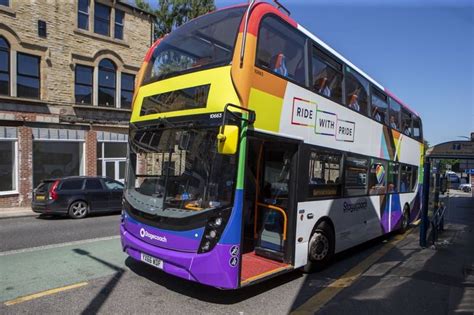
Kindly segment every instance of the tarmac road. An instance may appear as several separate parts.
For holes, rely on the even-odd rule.
[[[1,251],[0,256],[0,314],[27,313],[113,313],[210,314],[285,314],[291,312],[310,314],[316,311],[322,314],[444,314],[460,312],[474,313],[474,278],[466,266],[474,266],[472,248],[474,217],[473,199],[459,198],[466,196],[457,194],[452,200],[446,231],[441,237],[438,250],[418,248],[418,227],[403,237],[397,236],[376,240],[338,256],[334,264],[324,271],[309,275],[297,271],[236,291],[222,291],[170,276],[152,267],[128,258],[122,253],[118,236],[119,215],[93,217],[83,220],[42,220],[32,217],[0,220]]]

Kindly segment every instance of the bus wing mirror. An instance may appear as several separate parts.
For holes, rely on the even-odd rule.
[[[219,133],[217,136],[217,145],[219,154],[230,155],[237,153],[237,147],[239,135],[239,130],[238,126],[232,125],[224,125],[220,127]]]

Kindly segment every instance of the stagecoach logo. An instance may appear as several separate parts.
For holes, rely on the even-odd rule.
[[[349,213],[360,211],[358,210],[366,209],[367,207],[367,201],[365,200],[363,201],[354,203],[344,202],[343,207],[343,211],[344,213],[351,212]]]
[[[140,231],[140,236],[143,238],[147,237],[148,238],[151,240],[155,240],[166,243],[167,241],[166,237],[164,236],[159,236],[151,233],[147,231],[143,228],[141,228]]]

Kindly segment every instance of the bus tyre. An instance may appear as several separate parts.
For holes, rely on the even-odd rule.
[[[321,270],[328,266],[332,260],[334,253],[334,232],[332,228],[328,223],[324,221],[318,224],[318,225],[311,235],[310,240],[308,246],[308,260],[307,264],[303,268],[303,272],[308,273]]]
[[[401,219],[401,224],[399,232],[401,234],[405,233],[408,229],[410,221],[410,214],[408,206],[405,205],[403,212],[402,221]]]
[[[88,211],[88,204],[84,201],[80,200],[82,201],[76,201],[74,202],[70,205],[68,213],[71,218],[75,219],[79,219],[83,218],[87,215]]]

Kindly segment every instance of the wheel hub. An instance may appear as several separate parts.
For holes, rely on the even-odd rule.
[[[312,238],[310,248],[310,256],[312,260],[319,261],[323,260],[328,254],[329,250],[329,242],[326,236],[321,233],[315,233]]]

